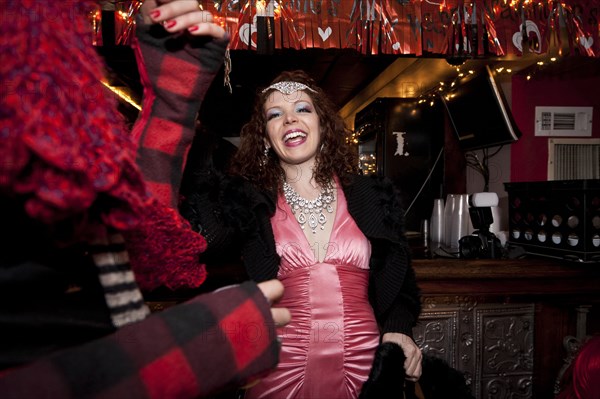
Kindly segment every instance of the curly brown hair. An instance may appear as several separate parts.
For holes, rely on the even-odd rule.
[[[321,146],[316,158],[315,181],[321,185],[327,184],[335,174],[342,179],[347,173],[359,173],[357,154],[346,140],[350,132],[343,120],[337,113],[334,105],[321,88],[317,86],[312,78],[302,70],[281,72],[270,84],[285,81],[292,81],[305,84],[316,92],[307,90],[306,94],[310,96],[317,112],[321,128]],[[240,143],[238,151],[232,160],[231,169],[232,174],[244,177],[260,189],[275,192],[280,191],[285,174],[274,151],[269,149],[266,159],[264,153],[265,149],[266,127],[267,122],[264,110],[264,103],[274,89],[264,91],[260,90],[257,94],[251,119],[243,126],[240,135]]]

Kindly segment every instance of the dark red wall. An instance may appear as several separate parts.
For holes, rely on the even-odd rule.
[[[512,77],[512,112],[516,122],[522,133],[522,137],[515,143],[511,145],[511,182],[540,181],[547,181],[548,143],[548,137],[535,137],[535,106],[593,106],[592,137],[600,138],[600,75],[583,77],[574,75],[545,76],[541,73],[533,76],[531,80],[527,80],[526,76],[516,75]]]

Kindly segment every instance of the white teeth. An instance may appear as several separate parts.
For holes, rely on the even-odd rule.
[[[294,132],[289,133],[284,136],[284,141],[286,141],[299,137],[306,137],[306,134],[302,132],[298,131],[294,131]]]

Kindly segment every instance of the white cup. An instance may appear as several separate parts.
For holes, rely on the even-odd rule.
[[[444,243],[445,224],[444,213],[444,199],[434,199],[433,205],[432,216],[431,214],[430,238],[431,245],[434,247],[438,247]]]
[[[447,194],[444,210],[444,244],[449,247],[451,246],[451,241],[452,221],[455,207],[457,203],[458,194]]]
[[[456,196],[455,203],[453,210],[451,221],[450,240],[448,246],[454,249],[459,249],[459,240],[472,232],[469,228],[471,224],[470,221],[468,199],[468,194],[461,194]]]

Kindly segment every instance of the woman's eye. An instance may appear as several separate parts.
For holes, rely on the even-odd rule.
[[[272,112],[268,113],[266,117],[267,121],[268,121],[279,116],[281,114],[278,112]]]
[[[307,106],[302,106],[297,109],[297,112],[302,113],[310,113],[313,111]]]

